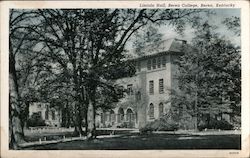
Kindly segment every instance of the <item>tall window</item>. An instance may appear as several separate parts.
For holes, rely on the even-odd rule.
[[[151,103],[149,107],[149,115],[150,119],[153,119],[154,117],[154,105]]]
[[[136,94],[136,100],[139,101],[141,100],[141,92],[139,90]]]
[[[104,124],[105,122],[105,118],[104,115],[105,117],[104,113],[101,113],[101,123]]]
[[[45,119],[48,120],[49,116],[48,111],[47,109],[45,112]]]
[[[149,94],[154,94],[154,81],[152,80],[150,81],[149,82]]]
[[[112,123],[115,122],[115,114],[113,110],[110,111],[111,117],[111,121]]]
[[[120,98],[124,97],[124,87],[123,86],[119,86],[118,89],[118,95]]]
[[[151,70],[151,60],[149,58],[147,61],[147,69],[150,70]]]
[[[166,56],[163,56],[162,59],[162,66],[165,67],[166,67]]]
[[[133,91],[132,86],[134,85],[130,84],[128,85],[127,86],[127,91],[128,95],[133,95]]]
[[[154,58],[153,61],[153,69],[156,69],[156,58]]]
[[[55,111],[54,110],[50,111],[52,112],[52,120],[55,120]]]
[[[160,68],[161,68],[161,58],[159,58],[161,57],[157,58],[157,67]]]
[[[163,111],[164,111],[163,103],[160,103],[159,106],[159,117],[162,117],[164,113]]]
[[[162,93],[164,93],[164,80],[163,79],[159,79],[159,91],[160,95]]]

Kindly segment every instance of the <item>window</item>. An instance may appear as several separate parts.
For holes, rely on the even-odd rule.
[[[45,118],[47,121],[49,118],[49,107],[50,106],[46,105]]]
[[[118,89],[118,96],[119,98],[123,98],[124,96],[124,87],[123,86],[119,86]]]
[[[101,123],[104,124],[105,122],[105,117],[104,113],[101,113]]]
[[[154,117],[154,105],[151,103],[149,107],[149,115],[150,119],[153,119]]]
[[[161,58],[157,58],[157,67],[160,68],[161,68]]]
[[[45,113],[45,119],[48,120],[49,116],[48,110],[46,110]]]
[[[129,95],[133,95],[133,91],[132,86],[134,85],[130,84],[128,85],[127,86],[127,94]]]
[[[153,61],[153,69],[156,69],[156,58],[154,58]]]
[[[118,117],[117,115],[118,119],[117,122],[120,123],[124,120],[124,110],[121,108],[119,108],[118,113]]]
[[[52,120],[55,120],[55,112],[56,111],[52,110]]]
[[[41,104],[37,104],[37,107],[40,108],[41,108]]]
[[[150,70],[151,70],[151,62],[150,58],[147,62],[147,69]]]
[[[37,113],[40,118],[42,118],[42,112],[40,111],[38,112]]]
[[[110,111],[111,117],[111,121],[112,123],[115,122],[115,114],[113,110]]]
[[[160,95],[162,93],[164,93],[164,80],[163,79],[159,79],[159,91]]]
[[[162,59],[162,66],[165,67],[166,67],[166,56],[163,56]]]
[[[105,113],[106,117],[106,121],[109,122],[111,119],[111,114],[108,112]]]
[[[107,122],[108,120],[108,113],[106,111],[104,114],[104,121]]]
[[[154,94],[154,81],[152,80],[150,81],[149,82],[149,94]]]
[[[162,117],[164,113],[163,111],[164,111],[163,103],[160,103],[159,106],[159,117]]]
[[[141,92],[139,90],[136,94],[136,100],[139,101],[141,100]]]

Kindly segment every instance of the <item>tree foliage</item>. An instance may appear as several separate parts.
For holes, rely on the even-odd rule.
[[[10,95],[11,105],[10,111],[20,118],[22,115],[19,108],[25,100],[29,103],[35,101],[48,102],[63,109],[66,107],[73,112],[74,120],[74,125],[77,132],[82,132],[82,120],[86,121],[86,130],[90,138],[95,137],[95,114],[97,107],[107,107],[118,100],[114,80],[124,76],[130,76],[134,74],[133,65],[126,61],[127,54],[125,50],[126,45],[133,35],[140,30],[153,24],[159,26],[165,24],[175,25],[178,30],[183,30],[183,24],[191,21],[193,15],[199,14],[200,10],[184,9],[167,9],[163,10],[155,9],[55,9],[38,9],[36,10],[11,10],[10,19],[10,78],[12,87],[10,92],[15,94],[13,99],[13,95]],[[17,120],[17,124],[10,124],[15,127],[21,122]],[[16,136],[16,133],[11,134]]]
[[[206,22],[197,30],[196,35],[191,44],[192,49],[187,50],[184,55],[179,58],[177,62],[179,72],[178,75],[178,79],[179,89],[173,92],[173,104],[177,110],[183,110],[187,112],[198,119],[207,114],[213,116],[219,115],[223,113],[230,114],[231,116],[236,115],[240,115],[241,99],[241,80],[240,47],[234,45],[224,38],[212,31],[214,28]]]

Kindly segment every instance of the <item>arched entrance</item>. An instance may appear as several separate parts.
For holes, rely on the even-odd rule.
[[[149,117],[150,119],[154,119],[154,106],[152,102],[149,106]]]
[[[123,108],[119,108],[118,113],[118,123],[122,123],[124,119],[124,112]]]
[[[126,112],[127,116],[127,121],[130,122],[134,122],[134,118],[135,120],[134,115],[134,114],[132,110],[130,108],[126,110],[128,111]]]
[[[115,113],[112,109],[110,112],[111,119],[110,120],[112,125],[114,125],[115,121]]]

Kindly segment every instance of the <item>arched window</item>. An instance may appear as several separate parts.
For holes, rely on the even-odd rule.
[[[159,117],[162,117],[164,114],[164,108],[163,103],[160,103],[159,106]]]
[[[105,121],[106,122],[108,122],[110,117],[109,113],[107,112],[104,113]]]
[[[49,113],[47,109],[45,112],[45,118],[47,121],[49,117]]]
[[[150,119],[153,119],[154,117],[154,105],[151,103],[149,107],[149,115]]]
[[[52,120],[55,120],[55,111],[54,110],[50,111],[52,112]]]
[[[114,123],[115,121],[115,113],[112,109],[110,112],[111,118],[111,122]]]
[[[126,112],[127,116],[127,121],[129,122],[133,122],[134,120],[134,116],[133,112],[130,108],[126,110],[128,111]]]
[[[101,123],[104,124],[105,122],[105,120],[104,113],[101,113]]]
[[[141,92],[139,90],[136,94],[136,100],[139,101],[141,100]]]
[[[118,113],[118,123],[122,123],[124,119],[124,110],[121,108],[119,108]]]

